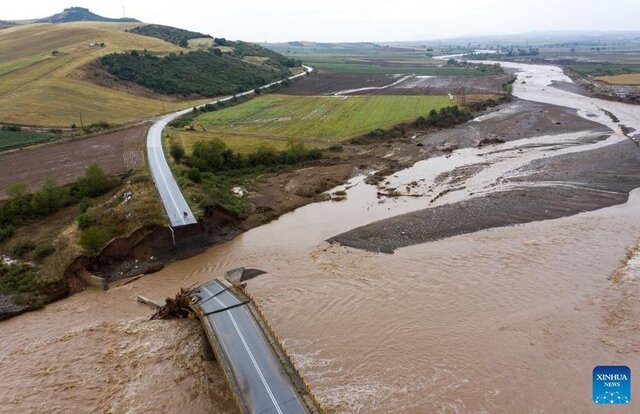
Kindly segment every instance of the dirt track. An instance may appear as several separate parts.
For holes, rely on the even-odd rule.
[[[144,150],[146,126],[135,126],[130,128],[83,139],[76,139],[46,144],[3,153],[0,153],[0,198],[5,197],[5,192],[8,186],[20,182],[25,183],[32,189],[40,186],[46,177],[54,177],[60,185],[72,182],[84,173],[85,168],[92,163],[98,164],[108,173],[119,173],[142,166],[144,162]]]

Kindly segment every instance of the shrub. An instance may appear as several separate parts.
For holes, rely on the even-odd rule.
[[[58,210],[69,202],[69,189],[65,187],[61,187],[57,186],[55,179],[48,177],[45,181],[40,189],[33,194],[30,203],[32,212],[37,215],[46,216]]]
[[[200,171],[196,168],[189,168],[191,169],[187,170],[187,174],[186,174],[189,179],[190,180],[195,183],[200,183],[202,180],[202,175]]]
[[[208,171],[212,172],[219,171],[224,165],[224,153],[226,149],[226,145],[220,140],[216,138],[208,141],[199,141],[194,144],[192,155],[190,160],[192,165],[202,171]]]
[[[95,226],[85,229],[82,233],[80,239],[80,245],[86,250],[91,253],[98,253],[107,243],[111,238],[111,233],[104,227]]]
[[[0,227],[0,242],[2,242],[8,239],[13,236],[14,230],[15,229],[11,226],[7,226],[3,227]]]
[[[48,243],[38,245],[34,250],[33,253],[33,257],[37,260],[41,260],[49,256],[54,253],[56,249],[55,248],[52,244]]]
[[[87,211],[92,205],[91,199],[87,197],[83,197],[80,201],[78,205],[79,210],[81,214],[87,212]]]
[[[95,224],[95,218],[92,210],[87,210],[86,212],[79,215],[77,219],[78,227],[81,229],[86,229]]]
[[[33,267],[25,264],[18,264],[8,265],[0,264],[0,292],[7,294],[22,293],[29,293],[42,291],[46,284],[46,282]]]
[[[13,255],[19,258],[21,258],[26,254],[32,251],[36,248],[36,243],[31,240],[19,240],[15,245],[13,249]]]
[[[185,155],[185,151],[183,147],[180,143],[174,142],[173,141],[170,145],[170,153],[172,157],[177,164],[180,164]]]
[[[95,197],[103,194],[112,188],[112,184],[107,175],[97,164],[90,164],[85,171],[85,175],[79,178],[76,183],[78,191],[80,197]]]

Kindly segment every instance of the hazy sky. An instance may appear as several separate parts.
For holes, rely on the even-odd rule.
[[[425,40],[466,35],[505,34],[535,31],[570,30],[640,30],[640,0],[438,0],[313,0],[309,1],[277,0],[256,1],[238,0],[122,0],[118,1],[92,0],[0,0],[0,20],[36,18],[48,16],[70,6],[88,7],[95,13],[109,17],[123,17],[122,5],[126,7],[126,15],[146,22],[164,24],[208,33],[215,36],[254,41],[314,40],[319,41],[370,41]]]

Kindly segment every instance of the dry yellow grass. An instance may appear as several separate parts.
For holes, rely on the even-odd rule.
[[[197,38],[195,39],[190,39],[188,42],[189,48],[196,49],[207,49],[213,46],[214,39],[210,38]]]
[[[601,81],[611,84],[618,85],[640,85],[640,73],[635,73],[633,74],[627,74],[611,76],[603,76],[597,77],[594,79]]]
[[[160,100],[132,94],[96,85],[72,75],[81,67],[105,54],[136,49],[146,49],[154,53],[164,54],[183,50],[174,45],[155,38],[126,33],[125,29],[134,27],[138,24],[81,22],[62,24],[35,24],[0,30],[0,122],[52,126],[68,126],[74,123],[79,125],[79,113],[81,112],[85,124],[104,121],[117,124],[161,114],[164,103]],[[203,101],[175,102],[166,101],[164,106],[166,112],[194,105]],[[91,43],[104,43],[107,47],[91,46]],[[51,55],[54,50],[59,52],[58,56]]]

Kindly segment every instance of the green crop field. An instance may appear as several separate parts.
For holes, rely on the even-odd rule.
[[[55,139],[56,135],[48,133],[41,133],[25,131],[11,131],[0,129],[0,151],[12,148],[39,143]]]
[[[230,148],[242,152],[250,152],[263,143],[268,143],[279,149],[284,148],[290,138],[301,138],[311,147],[325,147],[343,140],[364,134],[378,128],[387,128],[402,122],[413,121],[418,117],[428,114],[431,109],[438,109],[452,104],[447,96],[367,96],[333,97],[266,95],[236,106],[200,115],[193,124],[202,124],[207,132],[189,132],[173,130],[170,134],[176,137],[186,148],[188,152],[196,141],[209,137],[222,139]]]

